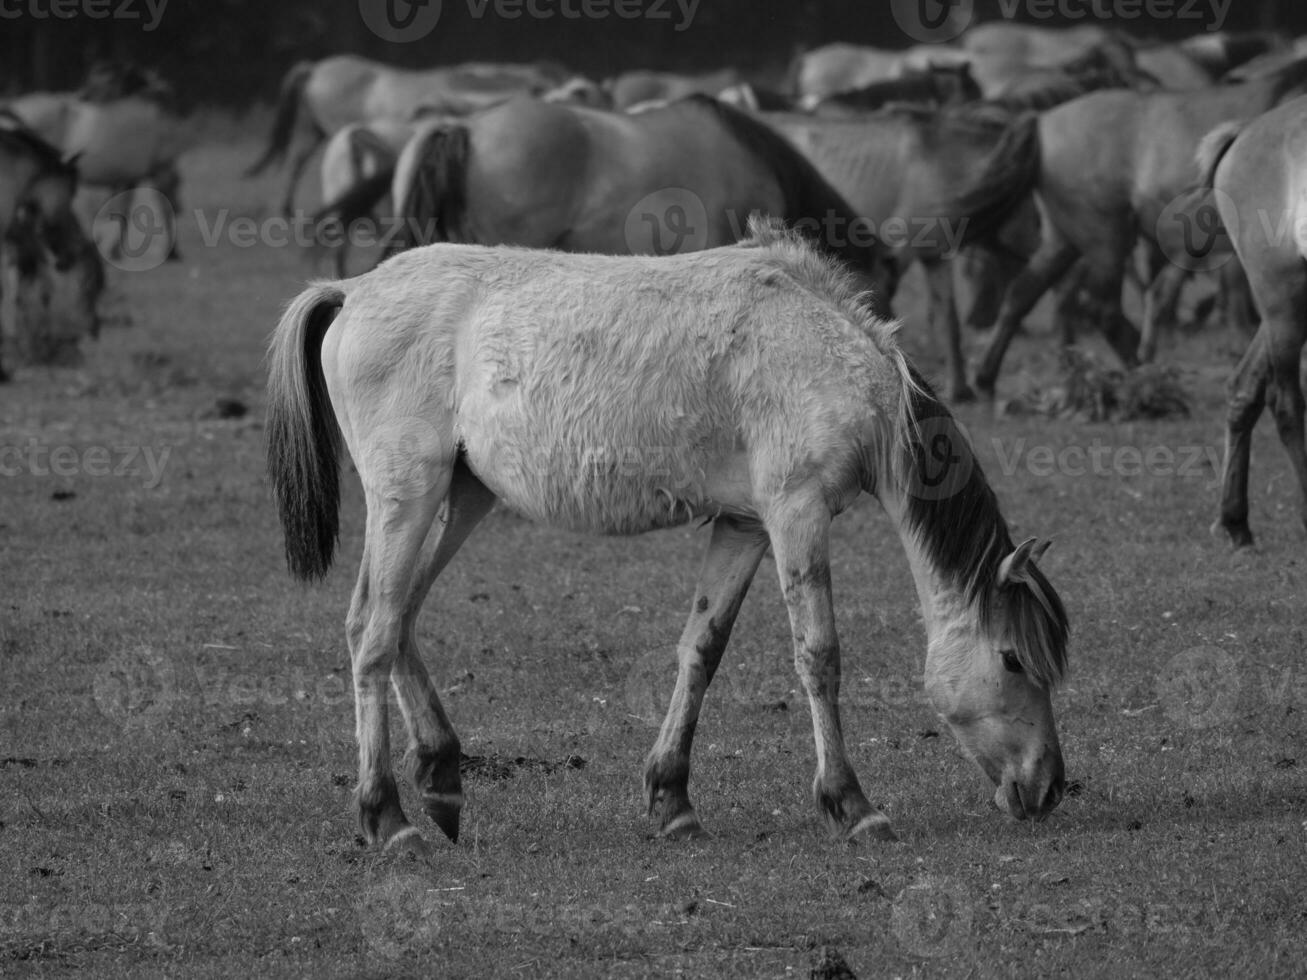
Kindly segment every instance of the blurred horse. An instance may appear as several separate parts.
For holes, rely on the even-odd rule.
[[[37,92],[8,101],[7,108],[46,141],[60,149],[67,158],[76,159],[80,181],[85,186],[101,189],[113,197],[147,186],[160,190],[171,206],[168,235],[170,261],[180,258],[173,223],[179,207],[180,178],[176,163],[188,142],[168,87],[152,73],[135,70],[130,66],[98,66],[91,74],[82,90],[74,93]],[[116,239],[111,248],[116,252],[120,244]],[[130,200],[122,209],[130,212]]]
[[[455,124],[423,128],[403,150],[393,181],[397,214],[405,221],[395,248],[440,241],[527,246],[618,254],[667,254],[711,248],[735,242],[744,234],[750,213],[758,211],[813,230],[822,247],[865,275],[881,299],[894,293],[892,256],[874,235],[859,235],[856,213],[797,149],[756,118],[703,95],[635,115],[542,103],[523,96]],[[387,188],[376,180],[327,208],[323,215],[345,221],[372,208]]]
[[[463,805],[459,740],[421,658],[415,625],[431,586],[498,499],[538,522],[594,533],[631,535],[700,520],[713,526],[677,652],[678,670],[664,722],[644,767],[644,799],[663,839],[681,840],[705,836],[687,790],[696,722],[751,581],[770,547],[790,619],[794,660],[813,718],[817,765],[811,795],[831,835],[839,839],[896,839],[889,820],[865,795],[847,751],[838,702],[841,669],[831,585],[832,520],[865,493],[876,495],[900,536],[919,595],[926,633],[925,686],[931,703],[995,787],[994,800],[1010,817],[1042,819],[1063,799],[1065,776],[1050,694],[1067,669],[1065,607],[1037,564],[1047,545],[1032,538],[1017,544],[965,435],[903,356],[890,328],[862,302],[853,276],[791,234],[754,220],[743,244],[692,255],[629,257],[441,244],[406,252],[361,278],[313,285],[293,300],[275,331],[269,356],[267,460],[293,574],[319,580],[332,564],[338,533],[342,450],[348,449],[366,492],[366,541],[346,628],[353,669],[359,780],[354,802],[368,843],[427,855],[431,847],[404,814],[392,768],[388,715],[392,694],[400,704],[420,804],[443,833],[457,842]]]
[[[246,171],[247,178],[285,160],[298,133],[304,134],[303,145],[292,161],[290,179],[280,208],[285,216],[292,216],[295,189],[310,158],[329,136],[350,123],[386,121],[410,122],[424,113],[462,115],[490,106],[522,92],[542,94],[568,80],[566,74],[555,66],[473,63],[421,71],[401,69],[354,55],[339,55],[315,62],[302,61],[289,70],[282,82],[272,130],[265,153]]]
[[[832,43],[798,54],[790,71],[798,101],[814,104],[839,93],[859,90],[873,84],[898,78],[911,69],[919,70],[934,65],[942,67],[970,63],[972,56],[960,50],[937,45],[930,45],[905,52],[844,43]]]
[[[1130,365],[1152,350],[1140,348],[1140,335],[1121,310],[1124,268],[1140,235],[1155,243],[1167,210],[1198,180],[1193,159],[1201,138],[1220,122],[1252,118],[1307,90],[1306,58],[1274,73],[1241,84],[1218,86],[1192,92],[1138,93],[1114,90],[1093,93],[1042,114],[1031,169],[1043,219],[1043,242],[1028,266],[1007,291],[996,332],[977,372],[976,384],[983,392],[992,393],[1005,351],[1026,315],[1044,293],[1081,259],[1082,284],[1079,317],[1100,330],[1124,362]],[[1145,336],[1155,337],[1156,291],[1146,305]]]
[[[3,258],[3,320],[0,324],[0,347],[23,361],[51,361],[86,335],[97,336],[99,327],[95,305],[104,283],[100,256],[71,209],[77,186],[77,171],[56,149],[26,128],[12,124],[0,127],[0,252]],[[0,362],[0,381],[8,376]]]
[[[1289,101],[1245,124],[1226,124],[1205,141],[1199,164],[1204,170],[1203,186],[1216,192],[1216,204],[1247,278],[1261,318],[1261,325],[1229,384],[1229,402],[1221,510],[1218,522],[1237,548],[1254,543],[1248,520],[1248,486],[1252,433],[1263,410],[1269,406],[1301,491],[1301,518],[1307,525],[1307,447],[1304,428],[1304,397],[1300,374],[1303,348],[1307,343],[1307,239],[1282,229],[1300,229],[1307,225],[1307,153],[1307,95]],[[1265,216],[1275,216],[1275,226],[1266,224]]]
[[[972,76],[970,66],[964,63],[959,65],[929,66],[923,69],[908,69],[897,78],[876,82],[858,89],[837,93],[818,100],[807,99],[800,102],[800,108],[824,116],[839,118],[859,115],[896,103],[933,107],[949,106],[979,100],[983,94]]]
[[[738,71],[731,68],[695,75],[642,70],[626,72],[608,81],[605,86],[610,96],[612,106],[620,111],[628,111],[634,107],[656,103],[669,103],[697,94],[716,97],[727,89],[742,83],[743,79]]]
[[[915,262],[920,263],[927,279],[930,320],[948,365],[947,393],[951,400],[968,400],[974,396],[967,382],[951,262],[964,243],[980,243],[992,252],[1015,253],[1022,263],[1036,248],[1038,228],[1030,195],[1031,147],[1037,137],[1034,115],[1018,117],[1004,111],[966,105],[943,111],[901,106],[848,121],[771,113],[764,119],[798,147],[851,205],[854,211],[894,249],[901,274]],[[935,209],[935,202],[954,197],[958,187],[981,183],[985,192],[952,209]],[[996,308],[1002,281],[982,284],[997,292],[979,297],[981,307]],[[1016,275],[1012,263],[993,260],[987,268]],[[987,327],[991,314],[978,308],[972,318]]]

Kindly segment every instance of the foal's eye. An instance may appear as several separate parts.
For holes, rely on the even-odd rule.
[[[1024,669],[1015,651],[1010,649],[1001,651],[1001,655],[1005,669],[1010,672],[1015,673],[1022,673]]]

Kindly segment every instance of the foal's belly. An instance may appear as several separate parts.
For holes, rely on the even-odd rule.
[[[722,515],[756,517],[747,453],[742,449],[708,452],[648,444],[637,446],[598,442],[517,442],[500,438],[492,441],[465,440],[464,461],[482,482],[512,509],[538,522],[591,533],[628,535],[679,525],[695,519]]]

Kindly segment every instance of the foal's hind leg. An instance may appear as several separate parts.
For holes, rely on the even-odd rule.
[[[887,840],[897,839],[886,816],[871,806],[860,786],[844,745],[838,702],[840,683],[840,655],[832,602],[829,556],[830,514],[819,491],[814,491],[806,501],[790,501],[769,516],[768,527],[792,628],[796,669],[810,701],[817,755],[817,770],[813,788],[814,796],[833,835],[848,838],[863,834]]]
[[[367,529],[363,561],[347,621],[347,633],[352,657],[359,763],[357,799],[361,829],[369,842],[383,844],[403,834],[411,826],[404,815],[391,769],[387,693],[391,672],[400,653],[405,614],[411,599],[414,577],[422,546],[448,488],[448,471],[439,474],[431,489],[419,495],[402,498],[369,489],[367,496]]]
[[[766,533],[756,526],[741,525],[729,518],[718,518],[713,525],[712,536],[698,579],[692,610],[678,644],[678,672],[674,691],[657,740],[646,761],[644,779],[650,814],[659,813],[659,836],[680,839],[701,836],[704,832],[687,795],[692,743],[704,694],[718,667],[740,606],[768,544]]]
[[[478,523],[493,508],[496,498],[461,462],[455,466],[446,506],[428,535],[404,612],[398,661],[391,680],[408,730],[411,774],[426,813],[451,840],[457,842],[463,797],[459,768],[460,744],[422,660],[414,632],[422,603],[436,579]]]

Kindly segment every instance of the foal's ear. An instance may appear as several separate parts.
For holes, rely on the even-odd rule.
[[[1026,581],[1031,567],[1041,559],[1052,541],[1041,541],[1036,538],[1030,538],[1018,545],[1014,551],[1003,559],[999,567],[998,582],[1000,586],[1012,583]]]

